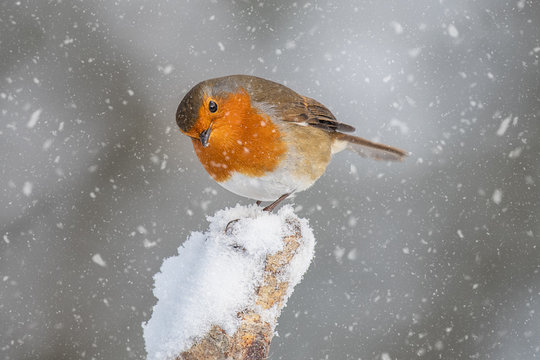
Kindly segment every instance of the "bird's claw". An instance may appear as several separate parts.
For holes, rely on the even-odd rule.
[[[230,222],[226,225],[225,230],[224,230],[227,235],[231,235],[233,230],[233,225],[241,219],[236,219],[229,221]]]

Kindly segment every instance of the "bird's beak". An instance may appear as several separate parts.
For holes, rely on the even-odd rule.
[[[200,136],[200,140],[203,147],[207,147],[208,145],[210,135],[212,130],[210,124],[209,128],[201,132]]]

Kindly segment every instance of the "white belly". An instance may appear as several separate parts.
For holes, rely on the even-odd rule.
[[[295,177],[283,170],[277,170],[276,172],[260,177],[250,177],[235,172],[227,181],[218,183],[228,190],[238,195],[256,200],[267,201],[273,201],[285,194],[304,190],[311,186],[314,182],[307,179],[300,179]]]

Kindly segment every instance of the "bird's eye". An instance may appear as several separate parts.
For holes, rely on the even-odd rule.
[[[208,106],[209,110],[211,113],[215,113],[216,112],[218,107],[217,106],[216,102],[212,101],[210,101]]]

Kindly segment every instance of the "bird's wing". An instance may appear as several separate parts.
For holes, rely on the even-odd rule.
[[[344,148],[352,150],[362,156],[385,161],[400,161],[408,154],[402,150],[386,145],[372,142],[359,137],[347,134],[343,134],[343,132],[351,132],[355,130],[352,126],[338,122],[332,113],[325,106],[313,99],[302,96],[300,96],[301,100],[297,101],[285,118],[286,120],[306,126],[313,126],[324,130],[330,132],[336,142],[344,144]]]
[[[351,132],[355,130],[352,126],[338,122],[335,117],[327,107],[313,99],[299,94],[284,85],[272,81],[250,76],[235,76],[241,82],[241,86],[248,90],[254,105],[258,108],[267,113],[274,113],[277,119],[288,122],[295,123],[302,126],[313,126],[331,132],[339,131],[342,132]],[[267,101],[270,96],[272,101]]]
[[[296,123],[303,126],[311,126],[331,132],[337,131],[344,132],[352,132],[356,129],[349,125],[337,121],[335,117],[327,107],[315,100],[301,95],[297,95],[296,101],[290,102],[288,106],[282,110],[284,114],[283,120]]]

